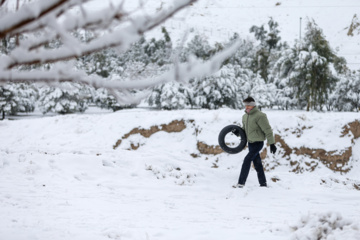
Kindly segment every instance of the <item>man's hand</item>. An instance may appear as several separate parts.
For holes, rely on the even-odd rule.
[[[231,132],[237,136],[238,138],[240,135],[240,134],[238,130],[234,128],[234,130],[233,128]]]
[[[275,145],[276,144],[271,144],[270,147],[270,151],[272,154],[276,154],[275,153],[277,149]]]

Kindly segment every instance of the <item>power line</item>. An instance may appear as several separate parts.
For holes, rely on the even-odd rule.
[[[229,7],[201,7],[203,8],[198,7],[194,7],[194,9],[241,9],[257,9],[262,8],[266,9],[271,8],[308,8],[345,8],[359,8],[360,6],[360,5],[358,6],[304,6],[300,5],[298,6],[264,6],[260,7],[256,6],[247,6]]]

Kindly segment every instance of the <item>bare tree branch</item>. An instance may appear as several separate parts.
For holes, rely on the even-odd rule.
[[[145,89],[174,80],[181,82],[186,82],[192,78],[205,76],[218,70],[223,62],[234,53],[239,44],[239,42],[214,56],[207,62],[196,60],[185,63],[178,63],[170,71],[156,78],[133,81],[115,81],[107,81],[103,78],[94,74],[90,76],[83,71],[75,71],[73,62],[67,63],[65,61],[116,46],[118,51],[126,51],[133,43],[138,41],[144,33],[158,26],[184,8],[198,0],[173,0],[173,6],[168,9],[159,11],[150,16],[145,13],[138,13],[130,14],[124,11],[121,4],[118,8],[110,8],[100,11],[86,12],[82,4],[90,0],[40,0],[29,6],[23,6],[15,13],[7,14],[0,19],[0,37],[14,35],[20,33],[26,33],[26,38],[7,55],[0,55],[0,84],[24,82],[44,83],[49,86],[65,82],[79,83],[97,88],[103,88],[112,92],[116,91],[122,94],[115,94],[120,101],[124,102],[131,97],[130,91],[134,89]],[[71,35],[71,32],[78,29],[83,30],[91,27],[95,31],[102,32],[102,36],[87,43],[82,43]],[[41,70],[19,71],[17,67],[46,63],[54,63],[48,71]],[[45,44],[58,39],[62,42],[62,46],[56,49],[40,48]],[[76,15],[71,13],[68,7],[79,5],[82,14]],[[118,21],[123,24],[115,28],[112,24]]]
[[[28,32],[32,32],[44,28],[48,20],[38,21],[47,16],[53,16],[60,17],[64,13],[76,5],[83,4],[92,0],[41,0],[41,1],[24,5],[17,11],[13,13],[9,13],[1,18],[0,19],[1,24],[0,25],[0,38],[1,38],[7,35],[22,34]]]
[[[0,0],[0,7],[7,1],[5,0]]]
[[[8,34],[14,32],[15,30],[27,25],[38,19],[69,1],[70,0],[52,0],[44,1],[44,0],[35,4],[41,5],[41,9],[38,13],[33,6],[29,6],[25,5],[18,11],[14,13],[9,14],[4,17],[0,19],[4,24],[0,25],[0,38],[4,37]]]
[[[120,6],[118,8],[106,9],[97,11],[91,14],[91,16],[86,18],[82,15],[67,16],[65,20],[62,24],[65,31],[74,31],[78,29],[93,29],[91,28],[98,29],[100,25],[103,29],[107,29],[115,20],[119,21],[124,18],[128,14],[122,10]],[[26,48],[27,48],[31,51],[40,47],[52,41],[52,40],[60,38],[60,35],[57,31],[52,33],[46,34],[39,38],[34,38],[33,41],[26,40],[24,44]],[[106,18],[103,17],[105,14]]]
[[[46,83],[46,84],[58,82],[58,83],[65,82],[73,82],[80,83],[97,88],[102,88],[116,90],[120,90],[143,89],[151,87],[174,80],[181,82],[185,82],[191,78],[200,77],[211,74],[217,71],[223,62],[233,54],[242,42],[235,42],[233,45],[212,57],[209,61],[205,62],[198,60],[188,63],[178,64],[175,68],[160,76],[149,81],[149,79],[136,81],[104,81],[104,79],[98,76],[89,76],[84,72],[68,72],[68,65],[60,66],[55,71],[40,71],[40,70],[28,72],[16,72],[8,71],[0,72],[0,83],[13,82],[25,82]]]
[[[68,60],[74,58],[84,55],[103,50],[104,49],[112,47],[119,47],[125,50],[134,42],[136,42],[144,32],[148,31],[164,22],[165,20],[174,15],[174,14],[197,0],[187,0],[177,4],[172,8],[160,12],[149,18],[140,16],[133,20],[133,25],[120,29],[99,38],[88,44],[81,44],[75,48],[78,50],[75,53],[73,48],[67,48],[52,50],[41,50],[36,53],[32,53],[21,51],[13,51],[10,57],[11,59],[6,68],[10,69],[20,65],[27,65],[49,63]]]

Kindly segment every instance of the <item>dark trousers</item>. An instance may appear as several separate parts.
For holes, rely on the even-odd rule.
[[[246,156],[243,163],[238,183],[241,184],[245,185],[245,183],[249,173],[251,165],[251,162],[253,162],[255,169],[256,169],[259,183],[261,185],[266,183],[266,179],[262,163],[260,156],[260,152],[263,147],[264,143],[265,142],[256,142],[252,143],[248,143],[249,152]]]

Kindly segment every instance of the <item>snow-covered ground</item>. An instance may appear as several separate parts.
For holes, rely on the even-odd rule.
[[[154,111],[143,109],[134,109],[110,113],[95,113],[0,121],[0,240],[127,239],[207,239],[360,239],[360,205],[359,200],[360,138],[354,140],[351,133],[341,137],[344,125],[360,118],[358,113],[326,113],[265,110],[275,134],[279,134],[290,147],[320,148],[330,151],[352,147],[352,158],[346,166],[352,170],[345,174],[333,172],[320,162],[305,156],[291,155],[291,160],[306,163],[310,161],[320,163],[314,172],[293,173],[290,161],[283,157],[283,151],[278,142],[279,152],[264,159],[265,165],[275,166],[266,172],[269,188],[258,188],[256,173],[252,168],[245,189],[231,188],[237,181],[243,159],[247,151],[234,155],[223,153],[216,155],[201,154],[196,146],[198,142],[216,146],[219,131],[227,125],[239,122],[243,112],[229,109],[209,110]],[[149,130],[153,126],[160,126],[158,130],[175,120],[184,121],[186,127],[177,132],[156,131],[147,138],[139,134],[125,135],[135,128]],[[131,144],[138,148],[132,151]]]

